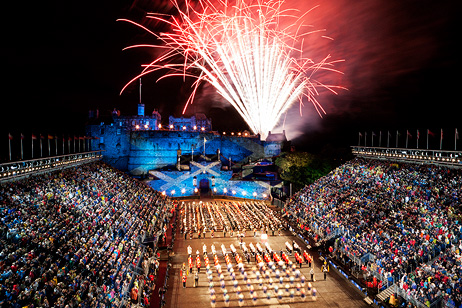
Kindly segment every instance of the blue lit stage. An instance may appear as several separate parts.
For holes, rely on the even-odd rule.
[[[212,195],[227,196],[263,200],[268,199],[270,195],[272,186],[269,181],[257,181],[235,180],[232,179],[233,172],[229,170],[223,170],[221,161],[202,161],[198,162],[194,161],[190,161],[190,170],[186,171],[173,171],[153,170],[148,173],[155,178],[148,183],[151,187],[172,197],[193,196],[208,192]]]

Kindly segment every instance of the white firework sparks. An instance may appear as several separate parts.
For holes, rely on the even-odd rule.
[[[233,106],[247,123],[252,131],[264,138],[276,125],[281,117],[288,108],[298,101],[302,106],[304,97],[314,105],[320,115],[326,112],[316,98],[321,87],[335,93],[334,89],[342,87],[322,84],[314,78],[315,73],[322,69],[337,72],[332,66],[336,61],[329,61],[330,55],[319,62],[303,57],[303,38],[313,32],[302,32],[305,26],[295,10],[281,10],[283,1],[265,1],[247,5],[246,0],[237,0],[234,5],[220,0],[217,6],[206,0],[198,2],[199,12],[190,2],[186,2],[186,9],[182,10],[176,1],[172,0],[178,12],[178,17],[150,13],[149,17],[170,25],[171,32],[156,33],[139,24],[129,20],[123,19],[144,29],[163,42],[158,45],[134,45],[127,48],[140,47],[163,48],[163,53],[149,64],[144,65],[143,71],[129,82],[122,90],[141,76],[163,69],[169,69],[168,73],[161,78],[182,75],[196,78],[191,94],[183,110],[193,101],[200,82],[209,82],[225,100]],[[281,19],[291,20],[289,27],[280,27]]]

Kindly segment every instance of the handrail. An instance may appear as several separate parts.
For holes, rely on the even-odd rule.
[[[102,157],[102,150],[97,151],[75,153],[57,156],[20,161],[10,162],[0,164],[0,182],[4,182],[28,176],[51,171],[58,169],[68,168],[77,165],[90,162],[96,160],[100,160]]]

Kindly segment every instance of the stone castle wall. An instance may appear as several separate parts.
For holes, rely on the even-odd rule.
[[[177,164],[179,149],[182,155],[203,154],[204,150],[204,138],[205,140],[205,155],[214,155],[219,151],[225,162],[230,161],[235,162],[254,161],[261,158],[276,156],[281,152],[282,142],[265,142],[256,137],[226,136],[213,132],[172,131],[168,130],[132,130],[125,127],[113,124],[109,125],[87,125],[87,135],[100,138],[92,141],[90,150],[104,150],[103,156],[105,161],[118,169],[129,172],[135,175],[145,174],[152,170]]]

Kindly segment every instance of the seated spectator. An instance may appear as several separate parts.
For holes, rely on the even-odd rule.
[[[98,162],[56,172],[48,173],[6,184],[0,185],[0,217],[3,227],[0,242],[0,285],[4,296],[0,296],[6,306],[11,306],[15,303],[22,307],[32,304],[45,307],[86,306],[94,307],[101,305],[118,307],[120,303],[129,292],[128,288],[133,279],[139,285],[142,280],[145,290],[149,290],[149,283],[144,281],[144,274],[133,278],[130,269],[139,266],[147,267],[145,260],[153,255],[153,251],[145,251],[139,242],[147,235],[153,235],[160,229],[164,214],[168,209],[168,199],[144,184],[102,163]],[[145,275],[150,274],[150,269],[145,269]],[[139,290],[140,297],[143,293]]]
[[[318,241],[338,236],[337,244],[338,250],[355,259],[372,259],[367,270],[375,271],[387,280],[398,283],[399,279],[406,276],[407,281],[400,285],[411,295],[423,303],[431,303],[441,298],[460,307],[460,292],[453,292],[460,289],[460,276],[461,264],[453,254],[456,250],[459,257],[462,237],[461,212],[459,199],[462,193],[462,174],[460,170],[428,165],[397,164],[380,161],[356,159],[340,167],[315,183],[304,188],[288,202],[285,209],[291,220],[309,231],[311,236]],[[437,260],[432,271],[424,265],[441,255],[446,262],[442,263]],[[448,277],[449,270],[452,275]]]

